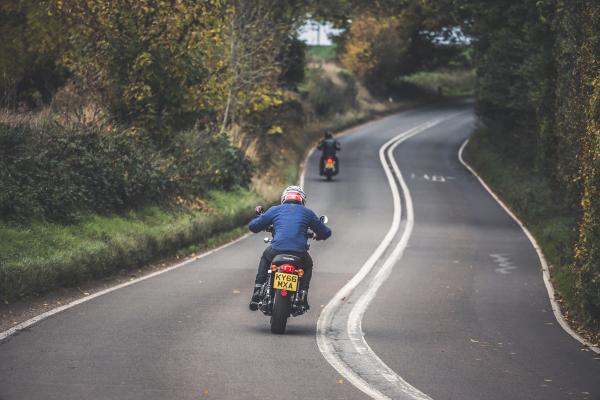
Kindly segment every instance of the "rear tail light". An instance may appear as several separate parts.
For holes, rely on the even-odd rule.
[[[279,271],[281,272],[290,273],[294,273],[296,269],[295,268],[293,265],[286,264],[279,266]]]

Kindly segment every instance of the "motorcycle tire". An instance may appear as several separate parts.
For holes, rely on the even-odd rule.
[[[332,175],[330,174],[329,173],[326,177],[327,181],[331,181],[332,179]]]
[[[290,308],[291,306],[289,296],[282,296],[280,291],[277,289],[275,296],[273,307],[273,310],[270,322],[271,328],[271,332],[274,334],[284,334],[286,328],[287,320],[290,314]]]

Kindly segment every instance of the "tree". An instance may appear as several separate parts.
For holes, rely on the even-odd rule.
[[[340,42],[341,46],[342,62],[373,90],[384,93],[393,90],[395,82],[403,76],[419,70],[435,69],[448,66],[464,49],[458,45],[451,45],[452,41],[456,41],[457,25],[457,19],[454,14],[438,13],[442,9],[440,3],[423,0],[408,0],[400,1],[384,0],[372,3],[360,1],[349,2],[338,0],[342,14],[333,7],[322,6],[317,10],[324,15],[331,14],[338,25],[347,29]]]
[[[402,16],[376,17],[367,15],[354,18],[347,35],[345,51],[342,57],[342,63],[358,77],[372,88],[376,89],[380,92],[385,90],[385,85],[389,84],[396,77],[412,72],[416,65],[409,51],[410,39],[414,34],[415,28],[413,21],[406,14]]]
[[[54,16],[49,13],[49,1],[23,0],[6,0],[0,3],[0,35],[3,39],[0,43],[0,106],[15,109],[22,103],[34,107],[49,101],[58,88],[63,84],[67,73],[58,63],[63,50],[63,46],[66,39],[60,29],[60,21]]]
[[[223,132],[231,125],[243,125],[245,116],[254,112],[259,112],[281,104],[281,92],[278,87],[281,71],[282,55],[293,41],[289,41],[304,17],[305,7],[295,1],[259,0],[250,2],[243,0],[232,0],[231,4],[233,12],[228,38],[229,46],[229,63],[232,83],[229,89],[221,128]]]
[[[117,123],[128,126],[131,132],[142,132],[153,137],[159,143],[167,143],[171,131],[184,129],[199,121],[208,120],[218,113],[231,82],[227,72],[228,62],[228,50],[226,41],[228,22],[232,20],[233,13],[230,6],[223,1],[213,0],[198,2],[190,0],[165,1],[147,0],[122,0],[111,2],[99,0],[70,0],[55,2],[55,10],[62,18],[69,32],[69,47],[62,62],[80,78],[84,88],[99,94]]]

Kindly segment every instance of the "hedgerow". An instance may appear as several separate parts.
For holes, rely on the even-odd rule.
[[[148,204],[165,204],[190,200],[203,195],[210,190],[227,190],[249,184],[250,166],[240,152],[232,147],[227,137],[195,129],[175,135],[169,148],[160,149],[146,139],[121,133],[107,133],[92,129],[71,130],[51,126],[40,128],[25,126],[0,125],[0,220],[17,222],[33,219],[45,219],[53,221],[69,221],[81,213],[92,212],[105,213],[137,209]]]
[[[561,279],[571,282],[571,287],[562,292],[570,314],[589,327],[600,329],[600,44],[600,5],[597,1],[535,0],[516,2],[505,0],[479,7],[483,3],[478,0],[468,0],[467,5],[474,22],[468,29],[475,39],[475,65],[477,69],[477,111],[487,127],[487,138],[497,151],[547,179],[552,190],[558,194],[551,199],[567,214],[575,216],[577,221],[576,234],[570,235],[560,259]]]

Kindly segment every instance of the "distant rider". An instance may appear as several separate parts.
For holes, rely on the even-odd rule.
[[[252,311],[257,310],[260,299],[260,290],[268,277],[268,270],[274,257],[279,254],[288,254],[296,256],[302,259],[302,266],[305,272],[300,290],[308,291],[312,273],[313,261],[308,252],[307,237],[307,232],[309,228],[316,234],[316,240],[324,240],[330,237],[332,232],[311,209],[305,207],[306,195],[300,186],[289,186],[283,192],[281,198],[281,205],[271,207],[264,213],[253,219],[248,226],[252,232],[257,233],[273,225],[273,237],[272,244],[265,249],[260,260],[253,293],[249,306]],[[305,308],[309,309],[307,297],[305,295]]]
[[[339,161],[337,157],[336,152],[341,150],[341,145],[337,140],[333,138],[331,131],[327,130],[324,133],[324,137],[318,145],[317,149],[322,151],[320,162],[320,175],[324,175],[324,165],[326,157],[332,157],[335,162],[335,174],[339,174]]]

